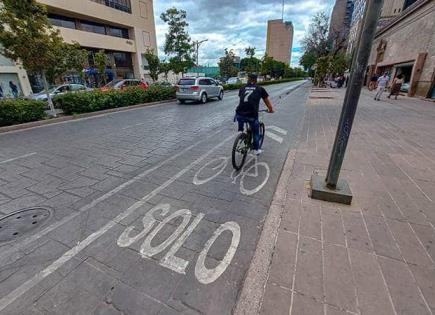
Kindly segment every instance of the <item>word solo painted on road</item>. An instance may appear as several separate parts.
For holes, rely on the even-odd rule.
[[[143,258],[148,259],[164,251],[170,247],[164,256],[159,262],[160,265],[181,274],[185,274],[189,262],[175,255],[204,217],[204,213],[199,213],[191,222],[192,216],[192,212],[187,209],[181,209],[176,211],[169,215],[170,209],[170,204],[161,204],[156,206],[146,213],[142,219],[143,228],[142,231],[134,235],[133,231],[136,226],[128,226],[118,238],[117,243],[122,248],[127,247],[140,240],[144,239],[139,252]],[[209,284],[217,280],[225,271],[230,264],[237,250],[240,241],[241,231],[239,224],[233,221],[229,221],[219,226],[212,235],[206,242],[197,259],[194,271],[196,277],[199,282],[203,284]],[[256,157],[252,157],[241,171],[237,173],[233,172],[231,176],[234,185],[240,177],[240,190],[243,195],[251,195],[261,190],[267,182],[270,175],[270,170],[268,165],[263,162],[257,162]],[[195,175],[193,181],[194,185],[202,185],[214,179],[224,171],[228,164],[229,159],[226,157],[220,157],[209,162],[202,166]],[[208,252],[219,236],[226,231],[230,232],[232,236],[230,245],[222,260],[213,268],[206,268],[205,263]],[[180,217],[182,221],[179,225],[166,240],[156,246],[151,245],[152,241],[159,232],[170,222]],[[263,172],[265,176],[256,187],[249,189],[246,188],[246,179],[259,177]],[[154,215],[167,216],[153,229],[154,225],[158,222]],[[207,173],[207,177],[204,177],[202,173]],[[264,168],[264,172],[258,171]]]

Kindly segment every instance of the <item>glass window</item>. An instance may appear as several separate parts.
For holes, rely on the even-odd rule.
[[[89,32],[92,32],[100,34],[106,34],[105,26],[101,24],[96,23],[87,21],[81,21],[81,30]]]
[[[115,63],[117,67],[132,67],[132,62],[131,55],[130,53],[122,52],[114,52],[113,55]]]
[[[128,39],[129,37],[128,30],[123,28],[120,28],[109,26],[108,25],[107,30],[108,30],[107,35],[124,38]]]
[[[195,83],[195,79],[181,79],[178,84],[179,85],[194,85]]]
[[[51,24],[56,26],[68,28],[75,29],[76,27],[75,19],[58,15],[50,14],[49,13],[48,17]]]

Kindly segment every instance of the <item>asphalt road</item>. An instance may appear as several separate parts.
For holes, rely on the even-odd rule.
[[[288,150],[294,146],[304,114],[304,105],[310,88],[309,83],[294,82],[266,87],[277,110],[276,114],[263,116],[266,127],[265,152],[257,159],[251,156],[241,173],[233,173],[230,157],[237,126],[232,121],[238,92],[228,92],[222,101],[213,101],[204,105],[194,104],[179,105],[175,103],[137,109],[0,135],[0,218],[0,283],[0,314],[229,314],[234,307],[255,249]],[[30,207],[43,207],[45,212],[15,212]]]

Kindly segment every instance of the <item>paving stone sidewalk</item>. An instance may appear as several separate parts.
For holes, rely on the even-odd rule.
[[[402,97],[397,101],[392,100],[374,101],[372,93],[363,90],[341,177],[349,180],[354,196],[353,205],[347,206],[313,200],[308,197],[309,179],[313,171],[325,174],[344,96],[344,90],[313,89],[306,106],[306,113],[299,147],[296,153],[292,173],[288,179],[280,178],[286,191],[286,198],[264,294],[261,304],[261,314],[329,314],[435,314],[435,103]]]

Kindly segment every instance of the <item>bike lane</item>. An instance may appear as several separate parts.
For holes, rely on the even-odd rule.
[[[94,206],[61,228],[44,235],[45,245],[53,241],[64,245],[67,250],[42,270],[27,279],[0,300],[0,309],[8,314],[19,313],[44,313],[102,314],[123,312],[129,314],[168,314],[184,312],[191,313],[228,314],[234,306],[246,272],[248,268],[288,150],[295,142],[299,123],[302,119],[307,90],[306,86],[280,98],[274,98],[279,113],[265,117],[266,128],[265,153],[258,159],[251,156],[240,173],[234,173],[231,166],[230,155],[235,134],[233,125],[228,124],[214,136],[164,164],[154,171],[139,178],[133,185],[121,189],[107,200]]]

